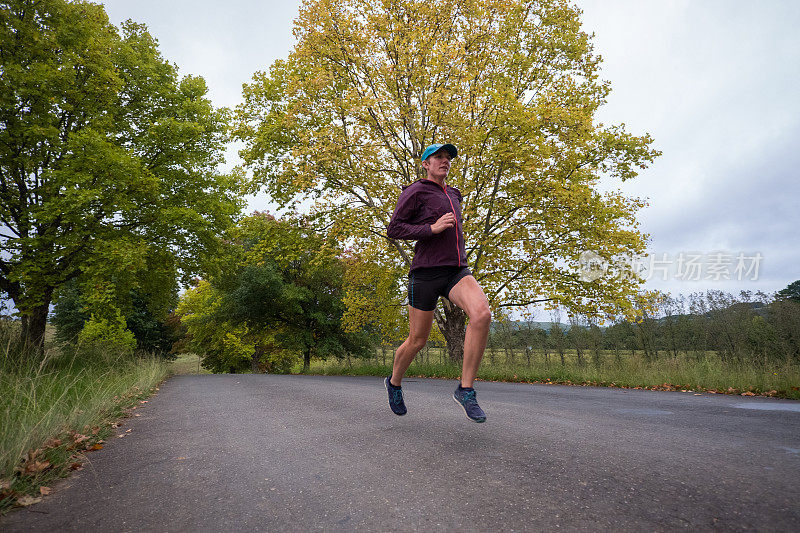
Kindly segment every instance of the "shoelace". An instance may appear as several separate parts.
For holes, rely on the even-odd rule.
[[[402,402],[403,401],[402,392],[401,390],[396,389],[392,389],[393,399],[393,403],[398,404]]]
[[[476,400],[476,393],[473,389],[472,391],[468,391],[464,394],[463,399],[463,403],[477,403]]]

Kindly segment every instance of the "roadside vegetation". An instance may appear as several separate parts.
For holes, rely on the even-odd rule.
[[[491,381],[619,387],[642,389],[751,395],[761,395],[800,400],[800,365],[788,363],[766,367],[759,364],[731,364],[723,362],[715,352],[707,352],[701,360],[691,357],[667,357],[654,361],[647,361],[642,351],[627,354],[617,360],[613,352],[603,350],[601,363],[579,363],[575,350],[565,350],[565,360],[546,356],[544,352],[515,350],[513,360],[504,352],[493,358],[486,356],[478,373],[478,380]],[[311,374],[336,375],[388,376],[391,372],[391,353],[385,363],[380,350],[373,358],[364,359],[317,361],[311,367]],[[457,379],[461,373],[461,365],[448,360],[446,352],[440,348],[429,348],[422,352],[408,370],[407,377],[423,377]],[[299,366],[292,370],[299,372]]]
[[[44,357],[40,360],[27,356],[18,335],[19,323],[4,321],[0,323],[0,457],[0,514],[13,507],[30,505],[49,493],[49,483],[82,467],[85,452],[99,449],[123,416],[147,397],[168,374],[168,363],[162,358],[135,354],[131,351],[104,350],[94,346],[83,346],[77,349],[65,350],[48,342]]]

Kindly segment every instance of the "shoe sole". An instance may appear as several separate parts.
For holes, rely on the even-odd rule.
[[[472,418],[466,413],[466,410],[459,400],[453,394],[452,398],[464,411],[467,419],[476,423],[481,423],[485,422],[486,418],[481,419],[477,420]]]
[[[407,410],[406,413],[395,413],[393,409],[392,410],[391,402],[389,402],[388,397],[388,379],[386,378],[385,377],[384,382],[385,388],[387,392],[387,402],[390,408],[390,409],[395,415],[399,416],[403,416],[407,414]]]

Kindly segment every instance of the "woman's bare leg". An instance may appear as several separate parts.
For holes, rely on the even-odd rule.
[[[472,387],[486,347],[491,320],[491,313],[487,298],[474,277],[470,275],[463,278],[451,289],[448,299],[465,311],[469,318],[465,339],[461,383],[461,387]]]
[[[402,379],[411,363],[417,354],[425,345],[429,336],[433,321],[434,315],[434,311],[424,311],[408,306],[409,318],[409,335],[402,345],[397,349],[394,357],[392,377],[390,379],[391,384],[398,387],[401,386]]]

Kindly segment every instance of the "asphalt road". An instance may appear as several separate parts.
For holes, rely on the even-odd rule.
[[[58,485],[42,503],[0,518],[0,531],[303,531],[398,530],[539,531],[552,528],[564,530],[669,531],[680,529],[786,531],[800,530],[800,402],[686,393],[478,382],[478,397],[489,418],[483,425],[470,422],[451,398],[456,381],[410,379],[403,382],[409,413],[402,418],[391,414],[380,378],[255,375],[176,376],[117,430],[127,437],[109,439],[104,449],[90,454],[86,468]]]

